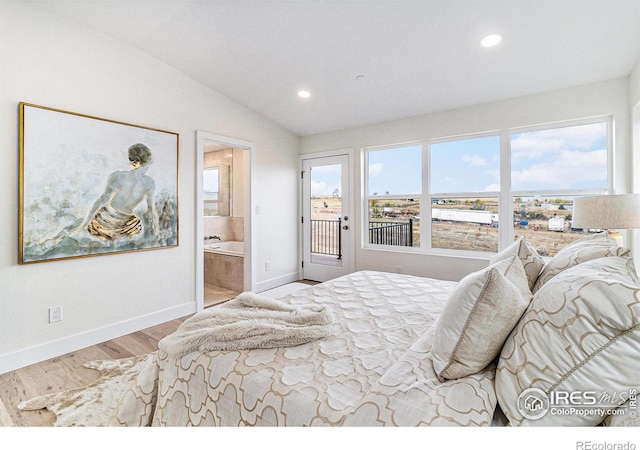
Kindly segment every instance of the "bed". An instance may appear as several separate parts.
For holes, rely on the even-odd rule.
[[[120,366],[125,373],[108,379],[108,388],[100,388],[95,404],[109,405],[93,413],[100,425],[125,426],[474,426],[504,425],[515,426],[638,426],[637,393],[640,389],[640,283],[630,250],[620,246],[606,232],[579,238],[549,259],[543,259],[524,236],[491,258],[487,267],[454,282],[392,273],[360,271],[271,300],[249,292],[190,317],[172,334],[159,341],[158,350],[139,358],[99,363]],[[65,423],[73,425],[87,423],[87,408],[65,413],[69,403],[87,405],[88,389],[71,398],[65,394],[49,394],[24,403],[19,409],[47,408],[70,417]]]
[[[147,365],[111,420],[113,425],[194,426],[359,426],[384,425],[405,426],[428,425],[490,425],[496,405],[494,386],[495,365],[469,377],[441,382],[435,374],[429,356],[437,318],[456,284],[452,282],[404,275],[369,271],[361,271],[290,294],[281,301],[296,305],[309,302],[330,307],[337,329],[329,336],[301,345],[283,348],[204,352],[192,352],[176,358],[160,351],[147,361]]]

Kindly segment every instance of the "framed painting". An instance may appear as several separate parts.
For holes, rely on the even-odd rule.
[[[178,158],[179,134],[26,103],[19,103],[19,263],[23,264],[135,251],[168,248],[178,246]]]

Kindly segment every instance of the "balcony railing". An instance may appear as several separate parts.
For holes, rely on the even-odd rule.
[[[335,255],[340,260],[342,256],[341,247],[341,232],[340,234],[342,218],[337,219],[339,220],[311,220],[311,253],[330,255]]]
[[[413,246],[413,219],[409,219],[408,222],[369,222],[369,243],[372,244],[384,245],[403,246]]]
[[[341,218],[334,220],[311,220],[311,253],[326,255],[333,255],[340,259],[342,258],[341,226],[342,222]],[[382,245],[405,246],[413,246],[413,219],[409,219],[408,222],[369,222],[369,243]]]

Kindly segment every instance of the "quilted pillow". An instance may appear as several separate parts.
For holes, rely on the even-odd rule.
[[[490,259],[490,264],[509,258],[514,255],[518,256],[522,263],[526,274],[530,290],[532,290],[535,283],[544,265],[544,261],[530,242],[523,236],[522,236]]]
[[[511,425],[570,426],[598,425],[605,418],[607,408],[614,408],[629,395],[631,389],[637,389],[640,370],[640,289],[633,260],[627,257],[605,257],[582,263],[564,271],[553,278],[535,293],[529,307],[505,343],[498,362],[495,385],[499,404]],[[595,397],[600,408],[582,409],[580,413],[571,412],[568,407],[582,407],[581,403],[592,404]],[[574,401],[562,400],[565,395],[575,395]],[[591,397],[582,397],[586,392]]]
[[[432,358],[435,371],[440,380],[461,378],[481,371],[498,356],[505,340],[519,320],[529,303],[531,297],[525,272],[519,257],[515,255],[486,268],[470,274],[460,280],[449,297],[438,320],[432,347]]]
[[[532,290],[533,294],[543,285],[562,271],[581,263],[591,260],[603,257],[616,256],[628,256],[631,251],[627,248],[618,246],[615,240],[609,236],[608,232],[603,232],[585,236],[574,241],[563,248],[550,260],[549,260],[540,273]]]

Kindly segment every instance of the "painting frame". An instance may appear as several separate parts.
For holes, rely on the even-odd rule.
[[[19,264],[26,264],[179,247],[178,207],[179,133],[23,102],[19,102],[19,231],[18,236]]]

